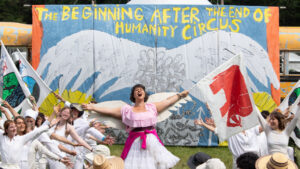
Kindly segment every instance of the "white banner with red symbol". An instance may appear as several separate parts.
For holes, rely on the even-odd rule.
[[[252,94],[248,86],[249,83],[246,68],[243,62],[243,58],[241,54],[235,56],[217,68],[212,72],[202,79],[197,83],[196,88],[200,90],[201,96],[201,100],[205,101],[208,105],[211,110],[213,118],[215,121],[218,132],[219,139],[222,141],[233,135],[249,128],[253,127],[258,124],[257,115],[254,108],[255,105],[252,96]]]

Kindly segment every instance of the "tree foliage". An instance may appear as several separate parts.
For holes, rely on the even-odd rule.
[[[37,4],[91,4],[92,0],[0,0],[0,21],[5,21],[25,23],[31,24],[32,22],[31,7],[24,7],[24,4],[28,4],[32,5]],[[224,0],[224,5],[230,5],[265,6],[275,6],[280,7],[280,26],[300,26],[300,0],[241,0],[237,1],[231,0]],[[125,4],[130,0],[94,0],[95,4]],[[214,4],[220,4],[221,0],[209,0]]]

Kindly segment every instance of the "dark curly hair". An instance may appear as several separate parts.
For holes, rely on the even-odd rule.
[[[265,120],[270,114],[270,112],[266,110],[265,110],[261,112],[261,114],[264,118]]]
[[[134,92],[135,89],[138,88],[142,88],[144,90],[145,94],[144,102],[146,102],[147,101],[149,96],[145,89],[145,86],[141,84],[137,84],[133,86],[131,90],[130,99],[133,103],[135,103]]]
[[[251,152],[247,152],[243,154],[238,157],[236,161],[237,165],[238,168],[243,169],[255,169],[255,165],[256,161],[259,157],[256,153]]]
[[[270,115],[270,119],[273,118],[277,119],[278,121],[278,129],[280,130],[284,130],[285,128],[285,122],[286,124],[285,120],[285,116],[281,113],[277,111],[273,111]]]

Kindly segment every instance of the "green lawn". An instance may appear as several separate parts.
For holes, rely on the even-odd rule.
[[[176,169],[189,169],[189,168],[186,163],[187,163],[188,158],[192,155],[198,152],[202,152],[206,153],[215,158],[218,158],[222,160],[225,164],[227,168],[231,169],[232,167],[232,156],[227,147],[190,147],[170,146],[166,146],[168,150],[172,152],[172,153],[180,158],[180,162],[173,168]],[[112,155],[119,156],[120,156],[123,148],[123,145],[114,145],[109,147]],[[295,148],[295,154],[298,166],[299,166],[300,162],[300,150],[297,148]]]

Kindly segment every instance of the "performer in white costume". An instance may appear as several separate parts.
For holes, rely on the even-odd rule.
[[[73,124],[74,128],[80,137],[86,139],[88,134],[94,137],[98,140],[98,142],[102,141],[105,143],[110,144],[110,145],[114,143],[114,139],[113,138],[109,136],[105,136],[99,131],[92,126],[92,124],[82,117],[84,113],[83,108],[82,110],[81,105],[74,103],[70,105],[71,109],[71,113],[73,118]],[[83,147],[77,147],[75,148],[77,153],[76,160],[74,165],[74,169],[83,169],[84,165],[84,157],[86,153],[87,153]]]
[[[27,142],[35,139],[44,132],[48,131],[49,127],[51,127],[57,123],[59,121],[55,120],[52,120],[50,125],[44,125],[37,129],[29,133],[22,136],[17,136],[17,131],[15,123],[11,120],[7,120],[4,124],[4,133],[2,130],[0,133],[0,143],[1,161],[2,159],[1,167],[5,169],[20,169],[19,164],[21,157],[23,149],[23,147]]]

